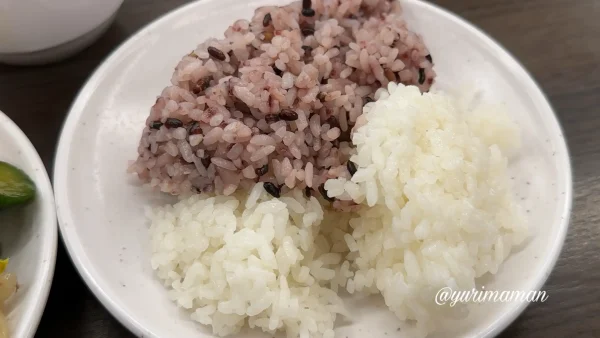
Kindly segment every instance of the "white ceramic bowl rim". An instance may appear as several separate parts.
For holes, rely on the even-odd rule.
[[[23,315],[19,317],[17,326],[15,331],[24,337],[33,337],[36,331],[44,311],[51,287],[55,267],[58,235],[57,228],[57,221],[52,186],[44,165],[34,146],[20,128],[0,110],[0,121],[2,128],[15,143],[19,145],[22,157],[35,168],[39,169],[32,173],[28,173],[36,185],[36,194],[38,199],[42,199],[40,214],[43,224],[39,225],[42,244],[41,255],[44,261],[40,265],[40,271],[36,275],[37,279],[30,289],[32,294],[29,298],[34,299],[33,303],[28,303]]]
[[[72,106],[63,126],[55,160],[54,182],[66,182],[68,171],[66,167],[71,146],[70,141],[78,127],[77,123],[84,112],[84,107],[98,86],[103,74],[110,68],[113,63],[124,56],[124,52],[141,38],[148,34],[163,23],[183,12],[192,10],[199,4],[192,2],[167,13],[145,26],[123,43],[100,65],[82,88]],[[65,229],[64,224],[73,224],[73,218],[69,213],[58,211],[59,224],[67,250],[78,271],[93,293],[121,324],[138,336],[142,336],[148,332],[133,316],[118,305],[95,280],[89,258],[84,255],[77,255],[83,251],[82,244],[64,235]],[[548,109],[554,113],[552,124],[564,135],[562,128],[548,100],[537,83],[519,62],[505,49],[496,41],[478,28],[447,10],[433,4],[419,0],[404,0],[418,3],[445,18],[467,28],[492,50],[503,57],[511,68],[519,78],[525,80],[524,86],[536,89],[537,97],[531,98],[537,102],[542,102]],[[562,219],[559,233],[553,242],[548,244],[552,247],[549,257],[545,258],[541,270],[546,273],[538,279],[534,289],[540,290],[550,274],[561,252],[568,229],[572,206],[572,170],[570,161],[565,167],[565,198],[566,202],[561,212]],[[519,302],[511,306],[502,316],[498,317],[484,336],[491,337],[500,333],[522,313],[529,303],[525,302]],[[67,190],[59,188],[55,192],[57,201],[60,207],[68,206]],[[569,159],[568,149],[563,137],[557,150],[563,153],[565,157]]]
[[[39,52],[68,43],[92,31],[115,14],[124,0],[81,1],[59,0],[52,1],[36,0],[24,1],[10,0],[5,4],[0,4],[1,9],[11,15],[3,19],[2,30],[11,34],[3,36],[3,43],[0,47],[0,54],[19,54]],[[66,20],[70,23],[68,24],[61,23]]]

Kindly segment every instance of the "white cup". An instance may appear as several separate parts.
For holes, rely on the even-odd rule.
[[[0,62],[12,64],[27,65],[48,63],[58,61],[73,55],[91,44],[105,32],[112,22],[123,0],[0,0]]]

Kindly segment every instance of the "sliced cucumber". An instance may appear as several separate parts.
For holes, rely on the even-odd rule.
[[[35,198],[36,192],[36,188],[34,182],[21,170],[10,164],[0,161],[0,209],[22,204],[26,203]]]

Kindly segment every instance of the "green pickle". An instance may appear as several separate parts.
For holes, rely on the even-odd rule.
[[[7,208],[13,206],[24,204],[34,199],[36,194],[36,188],[34,182],[21,170],[10,164],[0,161],[0,209]]]
[[[5,270],[9,262],[9,259],[1,259],[0,257],[0,274],[2,274]]]

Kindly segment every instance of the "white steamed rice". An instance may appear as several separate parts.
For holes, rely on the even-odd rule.
[[[218,196],[195,195],[174,205],[147,211],[147,215],[152,221],[151,229],[153,254],[151,262],[159,277],[170,290],[170,298],[183,308],[191,311],[191,319],[203,324],[211,325],[215,334],[223,336],[238,332],[245,324],[272,333],[278,330],[286,330],[288,337],[334,337],[333,328],[336,315],[347,313],[335,290],[339,284],[345,285],[345,280],[340,265],[346,248],[343,237],[348,218],[338,230],[328,226],[329,233],[319,233],[319,225],[325,217],[329,225],[337,221],[325,214],[319,203],[314,197],[307,199],[298,191],[293,191],[278,200],[267,194],[261,184],[257,184],[248,196],[240,193],[228,197]],[[339,236],[330,235],[337,230]]]
[[[436,327],[434,313],[440,308],[434,302],[435,293],[443,287],[450,287],[456,290],[469,290],[475,287],[475,279],[489,272],[495,274],[514,246],[520,244],[526,236],[526,228],[520,211],[512,195],[505,154],[514,152],[519,146],[519,130],[500,109],[483,106],[471,111],[465,110],[452,98],[440,93],[420,93],[416,87],[390,84],[388,90],[382,89],[377,94],[378,101],[367,105],[352,138],[357,153],[351,157],[358,170],[349,181],[342,178],[329,180],[325,186],[329,196],[362,204],[366,206],[350,223],[353,230],[346,240],[351,251],[353,277],[346,282],[349,293],[365,291],[381,293],[390,309],[402,320],[416,320],[418,328],[425,333]]]

